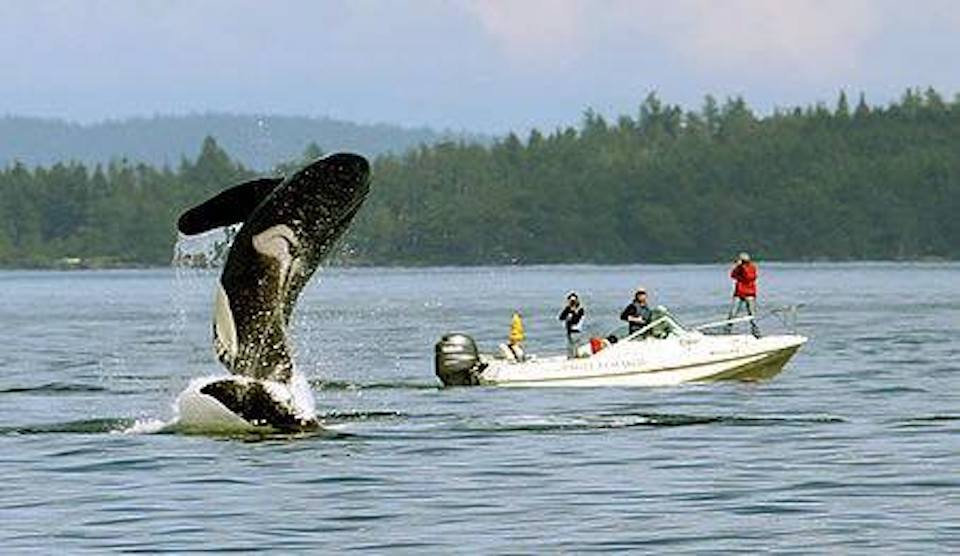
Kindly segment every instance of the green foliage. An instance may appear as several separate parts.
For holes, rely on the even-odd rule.
[[[935,90],[908,90],[898,103],[870,109],[861,95],[854,110],[842,91],[833,110],[822,104],[777,112],[760,119],[740,97],[719,102],[708,95],[701,111],[686,113],[651,94],[640,104],[636,119],[621,115],[613,125],[591,109],[584,112],[580,130],[559,129],[548,135],[534,129],[525,145],[512,134],[488,148],[449,142],[401,156],[382,156],[376,162],[375,191],[352,236],[365,260],[376,263],[443,264],[582,262],[660,262],[725,260],[742,248],[770,260],[960,258],[957,212],[960,186],[960,101],[949,105]]]
[[[684,112],[650,94],[632,117],[625,114],[610,122],[592,110],[585,111],[580,129],[532,130],[525,141],[512,133],[488,146],[465,142],[443,142],[375,159],[372,194],[346,239],[347,248],[338,260],[367,264],[474,264],[578,262],[621,263],[725,260],[743,248],[767,260],[960,258],[960,97],[950,102],[933,90],[908,90],[898,103],[870,108],[861,93],[853,110],[842,91],[833,110],[820,105],[781,110],[759,118],[740,97],[719,102],[708,95],[701,110]],[[76,259],[122,264],[166,264],[171,257],[175,219],[182,210],[252,175],[228,156],[211,137],[206,139],[196,160],[183,160],[176,171],[120,161],[90,170],[77,162],[30,169],[16,163],[0,172],[0,265],[49,265]],[[323,152],[316,143],[308,145],[300,160],[278,166],[277,173],[287,173]]]
[[[92,172],[79,163],[57,164],[50,168],[37,168],[31,172],[18,163],[0,173],[0,264],[5,266],[102,265],[156,265],[169,263],[176,237],[175,222],[180,211],[222,189],[225,184],[235,183],[250,176],[249,172],[232,162],[212,138],[207,138],[196,161],[183,161],[178,172],[156,169],[147,165],[115,160],[105,168],[97,165]]]

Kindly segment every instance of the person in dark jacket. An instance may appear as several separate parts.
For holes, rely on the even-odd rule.
[[[576,357],[576,347],[580,337],[585,311],[576,292],[572,291],[567,294],[567,304],[559,314],[559,320],[564,322],[568,346],[568,355],[571,359]]]
[[[732,301],[728,315],[728,319],[732,319],[738,316],[741,310],[745,308],[748,315],[756,318],[756,296],[757,292],[756,283],[758,273],[756,265],[752,262],[748,253],[740,252],[730,273],[731,278],[735,281],[735,285]],[[756,337],[760,338],[760,332],[755,320],[750,320],[751,333]],[[732,333],[732,324],[727,324],[727,333]]]
[[[628,322],[629,328],[629,333],[631,334],[639,330],[651,322],[652,312],[647,303],[646,290],[642,287],[638,287],[631,303],[627,305],[621,313],[620,319]]]

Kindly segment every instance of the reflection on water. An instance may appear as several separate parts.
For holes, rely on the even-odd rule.
[[[563,352],[564,338],[557,316],[567,290],[580,291],[593,327],[611,329],[636,283],[646,284],[654,304],[664,304],[686,323],[704,322],[724,316],[730,284],[722,266],[554,267],[332,270],[321,273],[304,294],[293,325],[299,368],[309,377],[328,431],[321,434],[211,437],[179,434],[169,427],[174,399],[192,378],[220,372],[210,349],[209,321],[215,272],[203,271],[1,272],[0,417],[0,544],[6,552],[254,550],[300,551],[521,552],[775,550],[849,553],[869,551],[946,553],[960,549],[960,294],[960,265],[952,264],[761,265],[761,308],[804,302],[797,325],[811,340],[773,381],[756,384],[723,383],[651,389],[440,389],[432,373],[433,344],[442,333],[467,330],[488,348],[505,339],[513,309],[523,310],[530,352]]]

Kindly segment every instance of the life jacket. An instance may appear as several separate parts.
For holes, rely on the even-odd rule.
[[[514,313],[511,323],[508,339],[509,343],[514,344],[523,342],[525,338],[525,333],[521,317],[518,313]]]

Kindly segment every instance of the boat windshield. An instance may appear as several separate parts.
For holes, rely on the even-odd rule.
[[[617,327],[605,334],[605,338],[613,343],[624,340],[631,341],[641,341],[650,338],[664,338],[672,334],[684,333],[686,330],[672,314],[662,306],[659,306],[653,310],[653,318],[652,322],[642,328],[631,334],[629,331],[629,325],[624,324]]]

